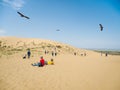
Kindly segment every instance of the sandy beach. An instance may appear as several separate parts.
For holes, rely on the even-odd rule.
[[[1,53],[0,61],[0,90],[120,90],[120,56],[112,55],[108,55],[106,58],[105,55],[101,56],[101,54],[93,51],[74,48],[74,47],[50,41],[34,39],[24,39],[12,37],[13,38],[0,38],[1,42],[2,40],[1,49],[5,45],[9,45],[9,48],[7,48],[6,52],[10,50],[17,49],[23,49],[23,51],[14,51],[14,54],[8,55],[2,55]],[[33,63],[39,62],[40,58],[40,56],[43,56],[46,61],[50,60],[52,57],[54,60],[55,65],[46,65],[43,67],[37,67],[30,65]],[[37,46],[40,46],[49,45],[47,44],[55,46],[59,44],[59,48],[57,48],[57,51],[60,51],[57,56],[51,56],[51,54],[44,55],[44,49],[51,51],[53,47],[47,47],[43,49]],[[26,48],[33,48],[31,52],[32,52],[32,57],[29,59],[23,59],[22,57],[26,52]],[[81,52],[82,53],[86,52],[86,56],[81,56]],[[72,51],[76,51],[77,55],[73,55]],[[20,44],[19,40],[20,41],[22,42]],[[43,43],[41,45],[40,41],[41,42]],[[68,48],[70,49],[68,51],[67,47]],[[4,51],[0,51],[2,53]],[[4,43],[4,45],[3,46],[3,41]],[[62,48],[60,48],[61,45]],[[42,42],[47,42],[45,43]]]

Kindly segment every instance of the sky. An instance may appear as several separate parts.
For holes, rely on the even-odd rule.
[[[0,0],[0,36],[11,36],[29,38],[34,38],[47,39],[60,42],[74,46],[80,48],[97,48],[116,49],[120,49],[120,0]],[[31,18],[29,19],[28,19],[21,17],[20,16],[17,12],[18,11],[29,17]],[[103,31],[100,31],[99,23],[100,24],[102,24],[104,28],[103,27]],[[61,31],[55,31],[59,29]]]

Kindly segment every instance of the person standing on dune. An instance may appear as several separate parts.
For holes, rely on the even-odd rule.
[[[28,60],[30,58],[31,54],[31,52],[29,48],[27,53],[28,57]]]

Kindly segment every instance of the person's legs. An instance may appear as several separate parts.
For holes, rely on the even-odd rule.
[[[38,64],[38,67],[42,66],[41,65],[40,61]]]
[[[30,64],[33,66],[38,66],[35,62],[34,64]]]
[[[32,66],[40,66],[40,62],[32,64]]]
[[[28,60],[30,57],[30,55],[28,55]]]

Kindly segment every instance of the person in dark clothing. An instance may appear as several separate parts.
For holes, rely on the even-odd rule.
[[[76,56],[76,52],[74,52],[75,57]]]
[[[55,52],[55,56],[57,56],[57,52]]]
[[[28,56],[29,59],[31,55],[30,49],[29,48],[27,54]]]
[[[108,53],[106,53],[105,55],[107,58],[108,54]]]
[[[52,50],[52,56],[54,56],[54,52]]]
[[[47,54],[47,53],[46,49],[44,53]]]

